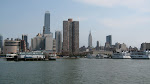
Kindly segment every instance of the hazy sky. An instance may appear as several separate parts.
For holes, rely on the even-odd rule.
[[[140,47],[141,42],[150,42],[150,0],[0,0],[0,34],[4,35],[4,39],[7,38],[16,38],[19,37],[20,39],[22,34],[28,34],[29,38],[29,42],[30,44],[30,39],[35,36],[41,31],[42,33],[44,22],[44,15],[45,11],[50,11],[51,16],[50,17],[51,23],[50,29],[54,36],[55,29],[56,30],[63,30],[63,20],[67,20],[69,18],[73,18],[73,20],[79,20],[80,28],[80,46],[84,46],[83,45],[87,46],[88,44],[88,36],[90,29],[92,32],[93,42],[93,46],[96,46],[96,41],[99,40],[101,45],[105,45],[104,44],[106,40],[106,35],[112,35],[113,43],[114,45],[116,42],[125,43],[129,46],[135,46]]]

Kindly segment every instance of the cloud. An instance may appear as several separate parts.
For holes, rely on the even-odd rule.
[[[114,28],[128,28],[137,27],[143,25],[141,26],[148,25],[149,25],[150,21],[150,17],[146,17],[134,16],[127,16],[129,17],[117,18],[105,18],[101,20],[99,20],[100,23],[107,27]]]
[[[150,3],[149,5],[150,1],[148,0],[73,0],[75,1],[87,4],[97,6],[107,7],[110,8],[118,6],[121,6],[129,8],[136,10],[138,10],[144,12],[150,12],[150,5],[149,7]]]

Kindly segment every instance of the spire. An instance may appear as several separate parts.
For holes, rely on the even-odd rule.
[[[89,32],[89,36],[91,36],[91,29]]]

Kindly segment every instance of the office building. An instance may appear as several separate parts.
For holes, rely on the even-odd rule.
[[[31,46],[32,50],[35,50],[33,51],[37,50],[41,50],[52,51],[53,49],[53,33],[50,32],[50,14],[47,10],[44,17],[44,19],[43,34],[40,34],[40,33],[35,37],[31,39]]]
[[[113,36],[109,35],[107,36],[106,37],[106,43],[109,43],[111,47],[112,45],[112,37]]]
[[[43,33],[44,34],[50,34],[50,15],[49,11],[46,11],[45,13],[44,20]]]
[[[63,54],[65,55],[74,54],[78,54],[79,50],[79,21],[73,21],[72,19],[68,19],[68,21],[63,21]]]
[[[91,31],[90,31],[88,39],[88,47],[91,48],[92,48],[92,38]]]
[[[21,40],[20,43],[20,52],[26,52],[26,44],[25,40]]]
[[[28,36],[26,35],[22,35],[22,40],[24,40],[26,45],[26,49],[29,49],[28,40]]]
[[[56,45],[56,51],[57,53],[61,53],[62,49],[62,36],[61,31],[56,31],[55,33]]]
[[[100,50],[99,41],[97,41],[96,50]]]

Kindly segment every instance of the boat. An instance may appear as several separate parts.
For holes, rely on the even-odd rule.
[[[97,54],[96,57],[96,59],[99,59],[108,58],[108,56],[103,54]]]
[[[49,60],[56,60],[57,57],[56,53],[49,53]]]
[[[11,61],[18,57],[18,55],[16,54],[6,54],[6,59],[7,61]]]
[[[113,53],[112,58],[113,59],[131,59],[130,53],[126,52],[116,52],[118,53]]]
[[[44,59],[44,57],[43,52],[37,51],[34,51],[30,52],[21,52],[19,53],[19,57],[17,58],[40,58]]]
[[[150,51],[145,51],[143,52],[132,52],[131,54],[131,58],[134,59],[150,59]]]
[[[96,55],[94,54],[87,54],[86,58],[93,59],[91,58],[96,58]]]

